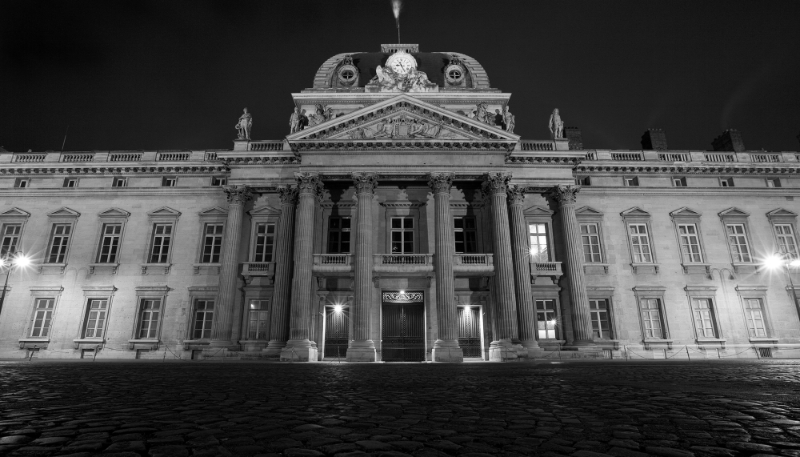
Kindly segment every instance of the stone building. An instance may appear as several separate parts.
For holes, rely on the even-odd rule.
[[[584,149],[579,128],[565,127],[555,114],[551,139],[526,141],[513,133],[515,120],[509,109],[510,94],[491,87],[487,73],[475,59],[455,52],[420,52],[417,45],[382,45],[380,52],[342,53],[323,62],[310,87],[295,94],[290,133],[283,140],[249,140],[249,115],[244,115],[232,150],[170,151],[1,152],[0,157],[0,244],[7,259],[20,252],[32,259],[32,266],[12,266],[0,313],[0,358],[272,358],[284,360],[410,361],[515,360],[519,358],[587,357],[642,358],[792,357],[800,354],[800,322],[789,262],[797,257],[797,200],[800,195],[798,152],[747,152],[738,131],[726,131],[711,150],[666,150],[666,132],[650,128],[642,139],[648,150],[613,151]],[[782,254],[775,271],[766,269],[765,262],[774,253]]]

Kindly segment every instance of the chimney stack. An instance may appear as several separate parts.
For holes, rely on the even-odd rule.
[[[745,152],[745,147],[741,135],[736,129],[727,129],[719,136],[713,140],[712,145],[714,151],[739,152]]]
[[[649,128],[642,136],[641,140],[642,150],[652,150],[661,151],[668,150],[666,135],[663,129],[653,128]]]
[[[565,134],[568,140],[569,150],[582,150],[583,148],[582,137],[580,128],[575,127],[565,127]]]

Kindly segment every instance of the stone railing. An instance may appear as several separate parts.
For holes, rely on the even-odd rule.
[[[675,162],[691,162],[691,153],[659,153],[658,157],[660,161]]]
[[[711,162],[736,162],[736,153],[712,152],[703,153],[704,157],[704,161]]]
[[[800,163],[800,154],[793,152],[781,152],[777,153],[757,152],[752,151],[739,153],[722,151],[655,151],[649,150],[637,151],[587,150],[586,155],[586,161],[614,161],[637,162],[650,162],[654,161],[667,162],[700,163],[704,162],[721,163]]]
[[[493,254],[454,254],[454,265],[473,265],[478,266],[493,265]]]
[[[617,161],[643,161],[644,159],[643,154],[638,152],[631,152],[617,153],[611,152],[611,159]]]
[[[156,161],[186,161],[190,160],[191,153],[187,152],[158,152],[156,156]]]
[[[782,162],[781,158],[781,154],[767,153],[751,153],[750,156],[752,162],[761,163],[771,163]]]
[[[247,262],[242,264],[242,275],[246,277],[253,276],[270,276],[274,275],[275,267],[275,262]]]
[[[314,265],[331,265],[346,266],[350,266],[352,262],[352,254],[315,254],[313,261]]]
[[[217,152],[213,151],[162,150],[164,151],[75,151],[61,152],[53,151],[33,153],[0,153],[0,163],[19,163],[42,164],[59,162],[60,163],[81,163],[122,162],[187,162],[191,161],[204,162],[218,161]]]
[[[283,140],[268,140],[266,141],[251,141],[249,144],[249,151],[282,151],[284,147],[284,143]]]
[[[376,265],[432,265],[432,255],[426,254],[374,254],[374,260]]]
[[[494,270],[493,259],[493,254],[455,254],[453,260],[453,270],[456,275],[461,276],[484,276],[493,274]]]
[[[140,161],[142,157],[143,153],[139,152],[121,152],[117,153],[113,152],[108,155],[108,162],[129,162]]]
[[[563,275],[561,262],[547,261],[549,262],[541,262],[535,261],[531,258],[531,274],[534,276],[546,276],[559,277]]]
[[[552,141],[534,140],[522,140],[520,146],[522,151],[554,151],[554,144]]]
[[[72,152],[70,153],[62,153],[60,158],[60,162],[93,162],[95,155],[93,152]]]
[[[14,153],[13,158],[13,162],[18,163],[37,163],[44,162],[47,156],[47,153]]]

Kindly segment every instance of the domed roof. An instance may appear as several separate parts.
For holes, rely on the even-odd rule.
[[[452,52],[418,52],[418,45],[382,45],[382,52],[355,52],[338,54],[325,61],[316,73],[313,84],[313,89],[324,89],[339,88],[337,70],[346,64],[351,64],[357,71],[357,77],[353,88],[357,87],[364,88],[376,75],[376,67],[384,66],[391,55],[398,51],[408,51],[417,63],[417,70],[424,72],[430,81],[442,88],[448,87],[445,71],[454,57],[458,59],[467,72],[465,80],[459,89],[487,90],[491,88],[487,73],[475,59],[464,54]]]

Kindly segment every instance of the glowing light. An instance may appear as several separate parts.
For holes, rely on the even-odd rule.
[[[20,254],[15,257],[13,262],[16,266],[21,267],[27,267],[31,262],[30,258],[22,254]]]
[[[790,266],[795,267],[800,267],[800,259],[795,259],[789,263]]]
[[[405,294],[405,292],[406,291],[402,290],[401,289],[400,294]]]
[[[554,319],[547,321],[549,324],[555,326],[557,322],[556,319]]]
[[[396,20],[399,20],[400,10],[401,12],[402,6],[402,0],[392,0],[392,8],[394,16]]]
[[[0,267],[4,267],[7,266],[7,263],[5,259],[0,258]]]
[[[764,259],[763,263],[766,268],[771,269],[776,269],[781,268],[784,264],[784,260],[780,256],[776,255],[770,255]]]
[[[338,305],[338,304],[334,306],[334,311],[336,314],[340,314],[341,313],[343,309],[342,305]]]

